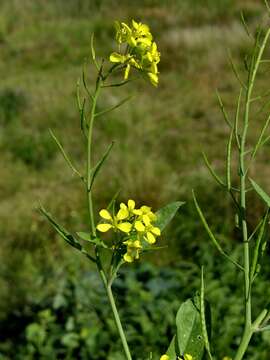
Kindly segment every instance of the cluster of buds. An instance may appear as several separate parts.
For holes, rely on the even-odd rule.
[[[126,252],[123,257],[124,261],[129,262],[133,262],[134,260],[139,258],[140,254],[145,246],[154,244],[156,241],[156,237],[161,235],[160,229],[154,225],[156,220],[156,215],[152,212],[150,207],[144,205],[137,209],[135,207],[135,200],[128,200],[128,204],[121,203],[120,208],[116,214],[111,214],[108,210],[104,209],[100,210],[99,214],[103,221],[97,225],[97,229],[101,232],[106,232],[112,229],[116,232],[124,234],[123,243],[126,247]]]
[[[130,72],[131,67],[136,69],[147,75],[149,79],[154,86],[158,86],[158,70],[157,65],[160,60],[160,54],[158,51],[156,43],[153,41],[153,37],[148,26],[148,25],[136,22],[133,19],[130,27],[125,22],[116,22],[116,40],[119,46],[119,52],[113,52],[110,56],[110,62],[123,64],[124,72],[124,79],[127,80]]]

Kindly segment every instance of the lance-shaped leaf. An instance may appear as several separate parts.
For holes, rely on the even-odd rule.
[[[171,203],[160,209],[156,212],[157,220],[156,219],[155,226],[157,226],[162,232],[164,229],[169,223],[173,218],[178,210],[184,203],[185,202],[183,202],[178,201],[176,202]]]
[[[96,113],[95,116],[96,117],[103,115],[116,109],[121,106],[132,98],[132,96],[129,96],[125,98],[115,105],[106,109]]]
[[[82,175],[76,168],[73,164],[71,160],[69,158],[60,142],[57,138],[56,136],[51,129],[49,129],[51,137],[52,137],[59,149],[60,150],[63,157],[68,165],[72,171],[84,181],[84,177]]]
[[[109,155],[110,152],[114,144],[114,142],[112,142],[107,149],[102,157],[96,165],[92,170],[91,177],[90,187],[89,187],[88,191],[91,191],[95,178],[99,172],[103,164]]]
[[[90,255],[87,252],[71,233],[67,231],[64,227],[57,223],[55,219],[51,216],[51,214],[46,211],[42,206],[41,207],[40,205],[39,210],[47,219],[52,226],[56,231],[67,243],[81,252],[91,260],[95,262],[95,259]]]
[[[108,248],[108,247],[100,238],[91,236],[89,233],[85,232],[77,232],[76,234],[83,240],[91,243],[95,245],[100,246],[104,248]]]
[[[262,199],[267,205],[269,208],[270,206],[270,196],[268,195],[267,194],[254,180],[250,179],[250,181],[253,187],[256,192]]]
[[[209,237],[218,250],[222,255],[236,266],[243,271],[244,270],[242,266],[237,262],[232,259],[222,248],[209,226],[203,213],[199,205],[196,197],[194,191],[192,191],[195,207],[202,223]]]
[[[253,259],[251,268],[250,273],[250,277],[251,283],[254,279],[254,278],[258,262],[259,255],[259,251],[261,247],[261,243],[264,236],[268,217],[268,211],[267,211],[261,223],[261,224],[258,236],[256,242],[254,250]]]
[[[194,300],[189,299],[181,305],[179,309],[176,317],[177,333],[177,341],[181,357],[185,354],[190,354],[193,360],[201,360],[203,356],[204,352],[204,343],[202,330],[201,326],[200,313],[196,304]]]

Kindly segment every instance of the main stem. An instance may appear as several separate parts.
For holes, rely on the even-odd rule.
[[[254,331],[252,325],[251,301],[250,266],[250,261],[249,246],[246,217],[246,182],[247,170],[245,166],[245,150],[246,140],[249,122],[249,113],[252,93],[257,72],[265,47],[270,34],[270,29],[268,29],[258,53],[256,54],[258,43],[255,43],[254,52],[254,57],[252,61],[248,79],[247,86],[245,103],[243,132],[241,140],[239,155],[240,167],[240,215],[242,232],[244,263],[244,283],[245,287],[244,291],[245,311],[245,325],[243,335],[237,352],[234,360],[242,360],[243,356],[244,356]]]
[[[100,77],[97,79],[95,92],[92,101],[92,105],[88,127],[87,146],[87,195],[90,227],[92,236],[96,235],[93,206],[91,185],[92,181],[91,167],[92,153],[92,148],[93,126],[94,122],[97,99],[99,95],[101,88],[101,79]],[[118,312],[113,295],[111,288],[111,282],[108,282],[107,278],[104,271],[100,258],[98,249],[96,246],[95,250],[96,260],[97,267],[106,291],[111,307],[114,317],[115,322],[120,336],[124,350],[127,360],[132,360],[132,359],[128,345]]]

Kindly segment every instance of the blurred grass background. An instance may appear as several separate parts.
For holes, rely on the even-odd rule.
[[[121,188],[120,200],[134,198],[139,203],[151,204],[155,210],[170,201],[183,200],[187,202],[160,244],[167,244],[169,248],[148,256],[148,266],[143,260],[123,272],[116,285],[117,295],[135,359],[145,359],[152,350],[154,360],[165,351],[173,333],[174,317],[180,303],[199,289],[200,265],[204,264],[206,272],[206,294],[213,307],[213,346],[219,358],[232,354],[240,340],[240,327],[243,317],[241,278],[233,267],[218,256],[201,227],[191,201],[191,188],[195,189],[208,218],[228,251],[241,258],[237,231],[233,230],[234,214],[230,199],[215,185],[203,164],[201,152],[206,151],[217,172],[224,172],[225,149],[228,130],[218,107],[215,90],[219,89],[229,114],[233,115],[239,87],[228,62],[228,48],[240,72],[244,74],[242,59],[252,45],[239,19],[242,10],[253,33],[260,22],[267,23],[266,8],[261,0],[140,0],[134,1],[116,0],[1,0],[0,5],[0,141],[2,164],[0,171],[0,359],[122,359],[121,348],[99,280],[91,270],[88,263],[59,239],[35,209],[39,200],[69,228],[75,231],[86,230],[85,195],[78,181],[70,172],[50,137],[48,129],[52,128],[80,168],[84,169],[84,146],[80,137],[79,118],[76,106],[76,82],[81,73],[82,65],[89,57],[91,32],[95,33],[97,55],[106,58],[114,48],[114,19],[127,21],[133,18],[149,24],[161,51],[160,82],[158,90],[140,80],[123,88],[105,91],[98,107],[104,108],[115,104],[129,93],[134,98],[118,110],[103,117],[96,123],[95,138],[96,160],[111,141],[115,141],[114,150],[95,186],[95,200],[98,208],[105,206],[116,191]],[[267,304],[270,293],[269,281],[270,267],[268,254],[264,262],[265,269],[255,290],[255,305],[257,309]],[[247,359],[269,360],[270,356],[270,335],[265,333],[254,337]],[[269,146],[265,146],[251,172],[259,183],[269,190]],[[262,204],[251,193],[249,222],[254,225],[263,210]],[[258,79],[258,92],[267,91],[269,71],[266,67]],[[254,142],[262,124],[261,118],[255,113],[250,142]],[[94,69],[90,67],[86,74],[90,84],[95,79]]]

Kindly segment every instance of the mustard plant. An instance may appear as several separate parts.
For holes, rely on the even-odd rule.
[[[269,91],[262,93],[256,87],[256,81],[258,77],[270,62],[267,50],[269,46],[270,28],[259,27],[253,36],[249,29],[242,14],[242,20],[248,35],[253,41],[252,51],[246,56],[244,63],[245,77],[242,77],[231,59],[232,69],[240,85],[234,118],[230,118],[226,110],[220,95],[217,94],[220,107],[229,130],[226,152],[225,176],[220,176],[211,165],[206,155],[203,153],[206,166],[214,179],[230,196],[234,205],[237,231],[242,241],[243,261],[236,261],[233,256],[225,251],[210,227],[193,191],[194,203],[201,221],[215,247],[226,260],[234,264],[236,270],[242,273],[244,286],[243,299],[245,319],[239,347],[233,356],[233,360],[239,360],[243,359],[247,351],[251,338],[255,333],[269,330],[270,309],[266,307],[256,314],[253,308],[253,288],[255,280],[258,280],[261,268],[260,261],[265,251],[267,239],[267,229],[269,222],[270,197],[265,192],[251,177],[250,171],[259,151],[270,139],[267,133],[270,121],[270,115],[268,114],[262,125],[260,133],[255,143],[251,143],[248,136],[254,122],[258,121],[258,117],[269,103]],[[253,203],[247,199],[247,194],[253,190],[265,203],[265,211],[257,225],[253,227],[248,221],[247,213],[252,211]],[[203,331],[207,353],[210,360],[214,358],[211,352],[207,333]],[[232,160],[235,153],[237,160],[236,173],[233,172]],[[252,109],[257,110],[257,102],[262,102],[259,112]]]
[[[81,172],[67,154],[55,134],[51,130],[51,135],[71,170],[79,177],[82,182],[87,199],[88,217],[88,231],[70,231],[58,223],[54,218],[44,207],[40,206],[41,213],[45,216],[56,231],[67,243],[79,251],[91,262],[95,264],[105,288],[122,344],[126,359],[131,360],[132,356],[118,312],[112,289],[113,283],[121,266],[138,260],[145,252],[158,249],[155,244],[165,227],[173,217],[183,202],[170,203],[155,213],[150,206],[142,204],[137,207],[134,200],[130,199],[125,203],[121,202],[118,207],[117,196],[113,197],[107,207],[99,211],[99,221],[96,220],[95,207],[93,195],[95,181],[101,169],[105,164],[113,147],[112,142],[101,158],[94,166],[93,161],[93,154],[95,147],[93,140],[93,133],[95,124],[100,117],[117,108],[126,102],[129,98],[124,99],[114,106],[98,112],[97,105],[102,93],[108,89],[127,85],[132,79],[132,75],[135,71],[154,86],[158,86],[158,64],[160,60],[160,54],[148,25],[132,20],[131,25],[121,22],[115,22],[117,51],[112,52],[108,59],[97,60],[94,44],[94,37],[91,38],[91,59],[96,70],[96,77],[93,94],[89,89],[84,70],[81,78],[77,85],[77,100],[79,111],[82,136],[86,139],[85,164],[85,171]],[[114,74],[121,72],[125,75],[123,81],[114,82]],[[102,254],[105,251],[110,253],[108,262]],[[82,85],[86,95],[83,99],[80,92]],[[85,247],[81,242],[86,242],[89,246]],[[87,105],[91,107],[87,112]]]

